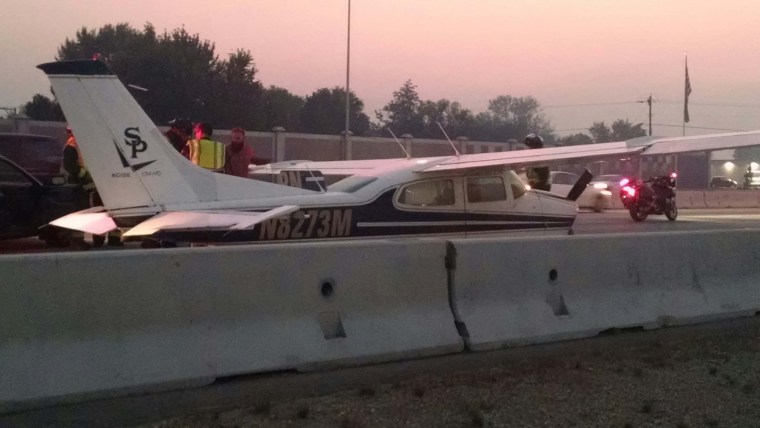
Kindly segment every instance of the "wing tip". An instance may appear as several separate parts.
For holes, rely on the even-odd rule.
[[[37,67],[48,75],[62,75],[66,74],[71,75],[114,75],[103,61],[93,60],[68,60],[64,61],[51,62],[38,65]]]

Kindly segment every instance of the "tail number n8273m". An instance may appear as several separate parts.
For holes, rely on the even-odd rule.
[[[259,234],[259,240],[312,239],[346,237],[351,235],[352,227],[352,209],[317,209],[302,211],[302,215],[296,215],[271,219],[261,223]]]

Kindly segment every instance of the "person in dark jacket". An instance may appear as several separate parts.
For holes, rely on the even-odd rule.
[[[183,153],[187,158],[187,142],[190,138],[192,131],[192,124],[188,119],[180,118],[176,118],[169,122],[170,128],[165,134],[166,137],[172,145],[178,152]]]
[[[532,188],[540,190],[550,191],[551,187],[550,178],[550,172],[549,167],[533,167],[528,169],[526,174],[529,182],[528,183]],[[524,144],[530,149],[538,149],[543,148],[543,138],[534,133],[529,133],[524,140]]]

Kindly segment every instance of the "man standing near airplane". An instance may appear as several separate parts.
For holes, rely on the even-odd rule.
[[[248,177],[248,168],[250,164],[262,164],[267,163],[267,160],[256,157],[254,150],[249,145],[245,143],[245,132],[243,128],[238,127],[231,129],[231,141],[225,152],[224,173],[242,177]]]
[[[529,184],[532,188],[540,190],[550,191],[551,185],[549,182],[549,167],[533,167],[528,169],[526,174],[529,181]],[[528,134],[524,140],[524,144],[530,149],[538,149],[543,148],[543,138],[534,133]]]

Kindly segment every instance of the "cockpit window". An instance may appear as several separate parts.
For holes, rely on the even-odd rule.
[[[473,203],[503,201],[507,199],[504,184],[501,177],[467,177],[467,198],[468,202]]]
[[[410,206],[449,206],[455,204],[455,193],[453,180],[449,179],[444,179],[440,180],[433,180],[414,183],[406,186],[398,193],[398,203]]]
[[[526,185],[519,177],[515,172],[510,170],[507,174],[507,178],[513,194],[515,200],[522,196],[526,193]]]
[[[351,193],[355,192],[378,179],[375,177],[350,176],[329,186],[328,186],[327,190],[331,192],[340,192]]]

